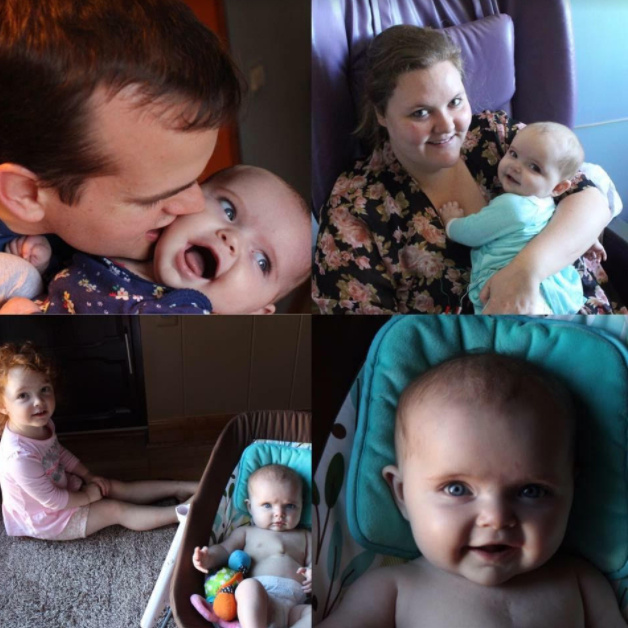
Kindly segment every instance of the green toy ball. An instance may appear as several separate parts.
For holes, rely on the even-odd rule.
[[[236,573],[236,571],[227,567],[223,567],[214,574],[210,576],[205,580],[204,589],[205,597],[208,602],[213,602],[220,588],[226,584],[230,580],[231,580]]]

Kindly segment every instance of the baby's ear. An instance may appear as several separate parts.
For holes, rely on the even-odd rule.
[[[269,304],[269,305],[262,307],[257,310],[250,313],[256,315],[263,314],[274,314],[276,310],[276,306],[274,304]]]
[[[6,163],[0,165],[0,203],[19,220],[30,223],[40,222],[45,217],[45,210],[38,178],[32,171],[16,164]]]
[[[555,197],[559,196],[568,190],[571,185],[571,181],[569,179],[565,179],[557,184],[554,188],[551,193],[552,196]]]
[[[396,504],[403,517],[407,520],[408,518],[403,491],[403,480],[402,475],[398,467],[394,465],[388,465],[382,469],[382,474],[390,489]]]
[[[245,502],[245,504],[249,513],[251,513],[251,510],[250,501],[248,498],[244,500]]]

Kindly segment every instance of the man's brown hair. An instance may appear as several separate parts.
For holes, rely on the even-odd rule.
[[[163,108],[182,107],[183,113],[176,121],[176,128],[186,131],[217,128],[235,116],[239,107],[244,83],[238,70],[214,33],[201,24],[188,7],[178,0],[0,0],[0,83],[2,90],[0,101],[0,163],[19,164],[37,175],[41,184],[55,189],[63,203],[71,204],[77,200],[82,185],[87,178],[111,173],[113,166],[110,156],[103,153],[93,140],[91,97],[97,89],[104,88],[108,98],[133,85],[139,96],[138,107],[157,104]]]

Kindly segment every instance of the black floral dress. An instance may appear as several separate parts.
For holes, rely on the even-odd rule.
[[[470,249],[447,239],[439,217],[428,198],[396,158],[388,142],[363,161],[358,161],[353,170],[339,177],[322,212],[314,267],[313,298],[322,313],[386,314],[393,313],[472,313],[473,309],[466,295],[470,272]],[[488,201],[503,191],[497,176],[497,165],[518,130],[524,126],[509,119],[506,112],[487,112],[474,116],[462,148],[462,158]],[[593,268],[581,259],[575,264],[581,274],[586,303],[581,312],[591,314],[613,312],[601,284],[606,278],[601,268]],[[582,175],[577,175],[566,195],[585,189],[594,184]]]

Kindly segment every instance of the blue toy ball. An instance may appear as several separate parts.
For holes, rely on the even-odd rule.
[[[245,552],[241,550],[236,550],[231,553],[228,562],[228,567],[236,571],[240,570],[242,568],[249,569],[251,565],[251,559],[249,555]]]

